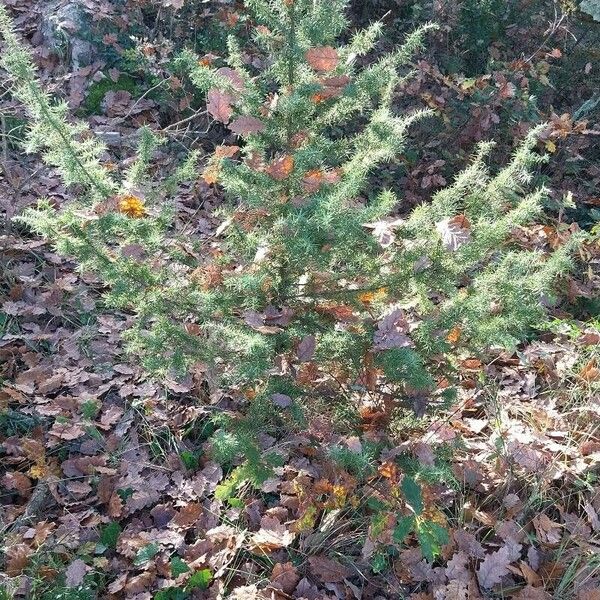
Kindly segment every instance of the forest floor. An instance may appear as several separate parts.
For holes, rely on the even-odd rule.
[[[225,390],[207,392],[200,372],[183,381],[154,382],[124,352],[120,334],[133,317],[103,307],[102,285],[10,218],[43,196],[60,205],[71,193],[37,155],[25,156],[14,139],[21,135],[21,111],[6,92],[0,100],[3,119],[0,204],[4,218],[0,235],[0,537],[3,547],[0,598],[125,598],[138,600],[204,598],[477,600],[483,598],[600,600],[600,325],[597,301],[600,245],[588,247],[582,276],[565,281],[565,303],[554,310],[547,325],[514,353],[498,353],[486,360],[466,355],[457,366],[458,399],[450,406],[433,406],[418,418],[412,409],[381,410],[358,391],[350,399],[360,410],[347,415],[347,397],[307,411],[308,425],[301,429],[285,421],[261,435],[262,448],[275,448],[287,459],[259,489],[244,486],[225,502],[214,492],[228,474],[211,457],[207,442],[213,412],[244,413],[244,396]],[[379,175],[380,183],[394,182],[409,205],[428,199],[464,162],[477,139],[499,137],[499,159],[513,151],[510,141],[529,127],[526,118],[502,127],[506,110],[514,110],[516,85],[528,85],[538,75],[564,77],[560,60],[571,70],[569,92],[555,85],[544,89],[538,115],[554,123],[545,145],[554,157],[543,176],[559,195],[571,191],[577,204],[569,220],[559,212],[545,225],[522,231],[530,245],[551,246],[562,222],[591,228],[599,205],[598,113],[586,106],[598,67],[576,57],[578,46],[543,12],[532,16],[530,35],[518,50],[508,42],[498,48],[505,66],[542,48],[531,63],[482,75],[446,75],[446,67],[422,57],[415,82],[408,84],[399,107],[418,99],[441,111],[437,144],[424,132],[414,140],[421,152]],[[46,87],[62,95],[108,144],[118,169],[127,165],[141,123],[165,130],[171,141],[155,158],[156,168],[167,171],[179,152],[195,147],[210,151],[226,136],[200,109],[190,113],[195,98],[184,90],[169,111],[149,91],[159,79],[170,47],[160,41],[155,21],[148,33],[154,79],[144,82],[144,92],[132,89],[122,64],[96,55],[89,65],[77,68],[40,33],[45,11],[35,0],[4,0],[34,50]],[[440,557],[432,563],[421,556],[424,540],[411,536],[401,546],[391,539],[396,515],[406,509],[398,490],[398,461],[419,461],[429,473],[421,495],[430,519],[450,532]],[[198,178],[177,196],[177,222],[202,239],[220,225],[214,210],[223,202],[219,189]],[[141,8],[98,0],[84,0],[96,23],[108,22],[121,34]],[[203,18],[231,22],[238,9],[226,2],[205,4]],[[119,36],[107,31],[102,41],[119,55]],[[596,36],[577,30],[576,39]],[[441,51],[440,38],[429,54]],[[441,150],[453,140],[452,152]]]

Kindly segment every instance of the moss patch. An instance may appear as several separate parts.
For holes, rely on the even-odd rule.
[[[135,97],[140,95],[140,89],[134,78],[129,75],[122,74],[116,82],[108,77],[92,84],[89,89],[85,100],[80,110],[83,116],[87,116],[100,113],[102,102],[106,94],[110,91],[126,91],[130,93]]]

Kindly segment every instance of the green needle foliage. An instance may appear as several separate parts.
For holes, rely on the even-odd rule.
[[[206,181],[222,186],[229,201],[221,228],[205,242],[173,228],[173,198],[180,182],[200,176],[194,153],[166,181],[152,182],[148,174],[160,136],[143,128],[136,162],[118,179],[99,160],[105,149],[82,124],[69,120],[65,104],[56,103],[40,88],[29,53],[17,39],[5,9],[0,6],[0,30],[6,44],[1,64],[14,80],[13,94],[28,107],[31,117],[28,150],[43,152],[46,162],[57,167],[77,194],[57,211],[45,200],[21,217],[31,228],[50,239],[62,253],[76,257],[82,269],[97,272],[108,285],[107,304],[136,313],[135,325],[127,334],[130,350],[159,377],[198,368],[237,389],[249,390],[254,404],[246,421],[222,419],[231,434],[219,433],[221,455],[258,455],[249,451],[257,427],[267,425],[275,405],[285,409],[298,397],[308,398],[332,381],[343,386],[362,385],[372,392],[392,384],[401,396],[417,389],[428,394],[436,387],[428,369],[432,358],[457,348],[479,353],[493,346],[513,346],[542,320],[557,278],[572,268],[571,256],[582,239],[575,234],[550,256],[522,247],[510,236],[515,227],[527,225],[540,215],[546,189],[529,189],[532,170],[545,159],[536,151],[537,130],[531,131],[505,169],[491,175],[484,161],[494,145],[482,143],[469,166],[448,186],[401,221],[392,217],[400,200],[385,188],[363,197],[379,166],[394,159],[405,149],[409,128],[429,115],[426,110],[398,116],[393,109],[396,90],[410,72],[407,66],[432,24],[413,32],[399,49],[370,62],[367,57],[383,31],[379,22],[353,35],[345,45],[335,42],[346,28],[345,0],[248,0],[256,25],[247,49],[231,36],[225,57],[209,65],[187,50],[176,65],[208,99],[208,112],[238,136],[238,146],[219,146],[203,172]],[[262,60],[259,70],[245,60],[245,49]]]

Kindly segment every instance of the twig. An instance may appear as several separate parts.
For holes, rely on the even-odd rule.
[[[124,121],[131,115],[133,111],[140,102],[149,94],[156,89],[160,87],[165,83],[167,83],[167,80],[162,80],[157,84],[150,88],[139,98],[136,101],[131,107],[128,112],[123,118]]]
[[[49,474],[46,478],[39,480],[34,490],[23,514],[16,519],[9,525],[5,526],[0,532],[0,535],[3,536],[11,531],[16,529],[22,525],[34,519],[41,513],[42,509],[47,508],[46,502],[49,495],[49,490],[50,484],[54,484],[59,480],[54,476]]]

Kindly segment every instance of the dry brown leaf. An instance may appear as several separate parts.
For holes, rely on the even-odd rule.
[[[596,453],[600,453],[600,441],[587,440],[589,441],[582,442],[579,447],[579,450],[582,456],[588,456]]]
[[[353,572],[351,569],[343,565],[337,561],[326,557],[322,555],[311,556],[308,560],[313,574],[324,583],[337,583],[341,582],[346,578],[351,576]]]
[[[191,502],[181,508],[177,514],[173,517],[173,522],[181,527],[189,527],[198,521],[202,512],[202,506],[198,503]]]
[[[214,119],[225,124],[228,123],[233,113],[232,102],[233,104],[234,98],[229,94],[217,89],[210,89],[207,94],[207,111]]]
[[[446,337],[447,341],[452,344],[456,344],[459,340],[462,334],[462,330],[459,326],[454,326],[449,332]]]
[[[250,541],[250,548],[253,552],[261,554],[271,552],[275,550],[289,546],[293,542],[295,535],[292,531],[278,520],[274,518],[265,516],[261,520],[261,526],[260,530],[252,535]]]
[[[229,80],[234,88],[239,91],[244,90],[245,84],[242,75],[237,71],[229,67],[222,67],[217,69],[216,73]]]
[[[579,374],[582,379],[589,383],[594,382],[600,380],[600,370],[598,367],[595,358],[586,364],[581,370]]]
[[[470,240],[471,234],[471,226],[469,221],[465,215],[457,215],[451,218],[447,218],[438,223],[436,227],[441,237],[443,246],[446,250],[455,251]]]
[[[354,309],[350,306],[332,303],[325,303],[316,307],[317,312],[328,315],[334,318],[336,321],[347,322],[355,321],[357,317],[354,313]]]
[[[5,572],[10,577],[15,577],[21,574],[28,565],[30,556],[33,554],[33,550],[25,544],[16,544],[5,549]]]
[[[322,47],[317,47],[306,50],[305,57],[310,66],[318,72],[327,72],[335,69],[339,61],[339,57],[337,52],[332,46],[326,46]]]
[[[392,349],[397,348],[409,347],[414,344],[408,335],[409,325],[404,312],[401,308],[394,308],[379,321],[378,325],[373,338],[373,349],[377,351]]]
[[[509,574],[509,566],[511,562],[511,558],[509,549],[505,545],[498,550],[487,555],[480,565],[477,571],[477,576],[480,586],[485,589],[490,589],[501,582],[502,578]]]
[[[202,173],[202,179],[209,185],[213,185],[217,183],[220,175],[220,170],[218,166],[213,164],[208,166]]]
[[[300,342],[297,347],[296,351],[296,355],[299,362],[307,362],[311,360],[314,355],[316,348],[316,337],[313,335],[306,335]]]
[[[70,588],[74,588],[80,586],[83,582],[85,576],[88,572],[89,568],[82,559],[75,559],[67,568],[65,574],[65,585]]]
[[[232,158],[240,149],[240,147],[236,145],[221,145],[215,148],[214,157],[218,159],[225,158]]]
[[[270,587],[281,590],[285,593],[291,595],[301,579],[295,566],[290,562],[287,563],[275,563],[270,579]]]
[[[538,587],[534,587],[530,585],[528,585],[520,591],[517,595],[513,596],[513,600],[552,600],[552,595],[547,592],[542,588]]]
[[[242,136],[258,133],[265,129],[265,124],[260,120],[251,116],[240,116],[230,123],[229,128],[235,134]]]
[[[20,496],[27,496],[31,491],[32,484],[30,479],[22,473],[17,471],[5,473],[2,478],[2,485],[7,489],[17,491]]]
[[[523,577],[529,586],[538,586],[542,584],[542,580],[539,576],[528,564],[523,561],[519,562],[519,567]]]
[[[272,161],[265,169],[265,171],[269,176],[278,181],[282,181],[288,178],[292,172],[294,167],[294,160],[292,156],[288,155],[284,155]]]
[[[560,543],[562,536],[563,526],[560,524],[551,520],[548,516],[543,513],[533,517],[532,522],[536,531],[538,540],[543,544],[554,545]]]
[[[303,190],[306,194],[313,194],[319,191],[323,183],[324,179],[324,175],[323,171],[318,169],[309,171],[304,175],[301,181],[302,186]]]

